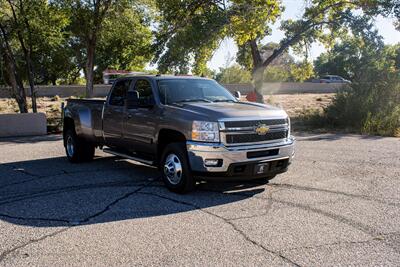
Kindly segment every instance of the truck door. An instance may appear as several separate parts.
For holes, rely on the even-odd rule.
[[[131,79],[124,79],[116,81],[116,82],[109,96],[104,109],[103,120],[103,128],[105,140],[106,145],[112,147],[119,147],[123,145],[122,141],[123,135],[123,129],[124,107],[126,95],[131,83]]]
[[[159,116],[157,115],[159,110],[157,108],[154,104],[154,96],[152,84],[146,78],[140,78],[134,81],[133,89],[139,93],[139,103],[137,107],[127,109],[124,122],[124,138],[125,146],[128,147],[131,151],[151,156],[154,155],[155,151],[154,139],[156,123]]]

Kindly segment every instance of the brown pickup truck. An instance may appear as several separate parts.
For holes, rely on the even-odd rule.
[[[270,179],[279,173],[285,172],[294,156],[294,146],[295,140],[290,133],[290,119],[284,110],[272,106],[241,101],[214,80],[198,77],[149,75],[122,78],[115,81],[110,92],[105,100],[77,99],[69,99],[63,111],[64,131],[64,145],[68,159],[72,162],[81,162],[93,159],[96,147],[108,153],[158,167],[161,171],[164,183],[170,190],[180,193],[191,191],[195,186],[196,180],[221,179]]]

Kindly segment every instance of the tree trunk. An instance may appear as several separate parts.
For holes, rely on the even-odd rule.
[[[87,53],[85,77],[86,79],[86,97],[90,98],[93,97],[93,92],[94,72],[94,67],[95,47],[96,43],[95,40],[89,40],[87,46]]]
[[[17,102],[19,109],[21,113],[28,113],[28,109],[27,105],[26,94],[21,77],[18,75],[17,70],[15,59],[8,41],[8,37],[6,32],[4,28],[0,25],[1,34],[3,41],[3,57],[5,62],[6,72],[8,77],[8,81],[12,89],[11,93],[12,97],[14,97]]]
[[[264,103],[263,98],[263,94],[262,90],[264,74],[265,67],[263,65],[261,54],[258,47],[256,40],[252,40],[247,43],[250,45],[253,64],[252,76],[252,80],[256,96],[256,102],[263,103]]]
[[[5,52],[4,57],[5,64],[7,76],[8,76],[8,81],[11,87],[11,95],[17,102],[20,112],[21,113],[28,113],[28,110],[26,96],[25,90],[23,86],[22,82],[16,74],[15,72],[16,68],[14,64],[16,62],[11,59],[10,60],[10,55],[6,54],[8,52]]]
[[[26,60],[28,73],[28,77],[30,88],[32,104],[32,109],[33,113],[37,113],[36,94],[35,86],[34,84],[33,69],[31,60],[30,51],[24,51]]]
[[[263,89],[264,77],[265,67],[261,65],[259,66],[254,68],[252,72],[252,81],[254,86],[256,97],[256,101],[259,103],[264,103],[263,94]]]
[[[21,13],[25,29],[28,33],[28,40],[26,43],[22,34],[20,30],[17,30],[17,35],[21,45],[25,58],[26,64],[31,95],[33,113],[37,113],[36,92],[34,82],[34,72],[31,57],[33,49],[32,48],[32,37],[31,28],[27,18],[23,4],[24,2],[20,0],[19,3],[19,10]],[[10,1],[9,2],[11,7],[13,11],[13,16],[16,24],[19,25],[17,17]],[[28,43],[28,48],[25,44]]]

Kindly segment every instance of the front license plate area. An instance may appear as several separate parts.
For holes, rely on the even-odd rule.
[[[269,171],[270,163],[264,163],[260,164],[256,164],[254,170],[254,174],[264,174],[268,172]]]

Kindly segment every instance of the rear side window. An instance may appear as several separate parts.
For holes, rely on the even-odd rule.
[[[146,80],[141,79],[136,81],[134,89],[135,90],[139,93],[139,100],[140,104],[149,104],[153,97],[152,88],[150,82]]]
[[[130,86],[131,80],[123,80],[116,82],[116,83],[111,94],[109,104],[115,106],[123,106],[126,96],[126,94]]]

